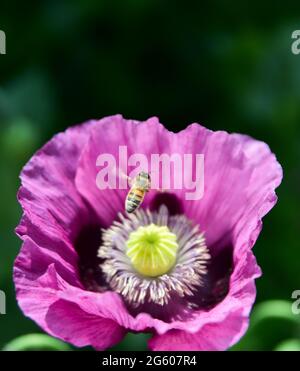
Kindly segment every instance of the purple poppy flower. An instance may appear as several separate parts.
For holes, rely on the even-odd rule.
[[[262,218],[276,203],[275,189],[281,182],[282,170],[268,146],[247,136],[220,131],[213,132],[195,123],[177,134],[167,131],[154,117],[144,122],[127,120],[118,115],[75,126],[57,135],[36,153],[24,168],[21,175],[22,184],[18,196],[24,213],[16,232],[24,242],[15,263],[14,276],[18,302],[25,315],[32,319],[51,335],[80,347],[90,345],[97,349],[106,349],[118,343],[127,332],[151,332],[153,336],[148,343],[151,350],[224,350],[236,343],[247,330],[250,311],[256,296],[255,279],[262,273],[251,250],[262,228]],[[129,154],[142,153],[149,159],[152,153],[204,154],[205,189],[202,199],[195,201],[186,201],[184,189],[173,189],[164,192],[150,191],[138,211],[127,215],[123,209],[128,189],[98,189],[96,182],[98,170],[96,163],[99,153],[109,153],[117,157],[119,146],[127,146]]]

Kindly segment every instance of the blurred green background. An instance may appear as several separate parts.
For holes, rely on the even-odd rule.
[[[55,133],[84,120],[122,112],[126,118],[145,119],[156,114],[169,129],[178,130],[193,122],[199,122],[210,128],[245,133],[267,142],[276,154],[284,169],[284,182],[278,190],[279,201],[274,210],[265,218],[263,231],[255,247],[255,253],[264,274],[257,282],[259,308],[254,315],[266,317],[259,325],[252,329],[235,349],[251,349],[300,348],[299,316],[292,315],[290,309],[292,291],[300,289],[299,266],[300,259],[299,226],[300,138],[300,56],[291,53],[291,33],[300,28],[300,10],[298,1],[275,2],[271,1],[233,2],[166,2],[155,0],[134,0],[112,1],[92,0],[0,1],[0,28],[6,32],[8,54],[0,56],[0,174],[1,178],[0,207],[0,288],[7,294],[7,315],[0,315],[0,348],[17,336],[40,331],[33,322],[25,318],[17,307],[12,280],[12,265],[21,243],[13,233],[22,212],[15,199],[19,183],[18,176],[22,167],[34,152]],[[145,349],[144,335],[129,335],[116,349]],[[271,304],[265,301],[285,300]]]

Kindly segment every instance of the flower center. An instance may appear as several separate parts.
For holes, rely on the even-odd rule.
[[[144,226],[140,226],[137,230],[130,233],[126,245],[127,249],[126,254],[130,259],[133,266],[137,272],[146,277],[156,277],[164,274],[171,270],[175,263],[178,247],[177,238],[175,234],[171,232],[167,226],[158,226],[152,223],[150,225]]]
[[[140,308],[144,311],[153,311],[159,313],[165,311],[173,316],[180,316],[194,306],[195,297],[200,287],[204,285],[210,257],[209,251],[205,243],[205,239],[198,226],[182,214],[178,215],[170,215],[166,206],[162,204],[158,211],[140,209],[133,213],[125,216],[119,213],[119,220],[114,221],[108,229],[102,231],[102,242],[97,254],[103,261],[100,265],[101,271],[110,289],[122,295],[126,303],[133,310]]]

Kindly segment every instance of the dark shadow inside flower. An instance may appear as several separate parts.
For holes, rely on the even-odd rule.
[[[101,226],[93,223],[94,224],[87,225],[82,228],[74,244],[76,250],[78,254],[78,265],[80,277],[82,283],[86,289],[91,291],[102,292],[108,289],[105,278],[100,268],[100,266],[104,259],[99,258],[97,255],[98,250],[101,243],[101,238],[102,234],[101,230]]]
[[[183,206],[181,201],[175,194],[167,192],[157,192],[151,201],[150,208],[150,210],[155,211],[159,209],[161,205],[165,205],[168,209],[170,215],[175,215],[182,214],[183,212]]]
[[[229,290],[230,276],[233,270],[233,247],[230,245],[228,245],[217,249],[216,250],[216,246],[211,246],[209,247],[211,258],[207,273],[203,279],[203,285],[200,286],[197,293],[193,296],[193,301],[199,309],[207,310],[211,308],[223,300],[226,296]]]

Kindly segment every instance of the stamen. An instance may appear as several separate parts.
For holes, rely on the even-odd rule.
[[[128,304],[137,307],[145,303],[152,303],[163,306],[176,299],[186,297],[188,306],[193,304],[189,300],[203,283],[203,278],[207,272],[207,265],[210,258],[203,234],[199,230],[199,226],[194,226],[192,222],[183,215],[170,216],[166,207],[162,205],[157,213],[142,209],[126,216],[119,214],[120,221],[115,221],[109,229],[103,231],[103,243],[98,252],[98,256],[106,260],[100,266],[111,289],[122,295]]]

